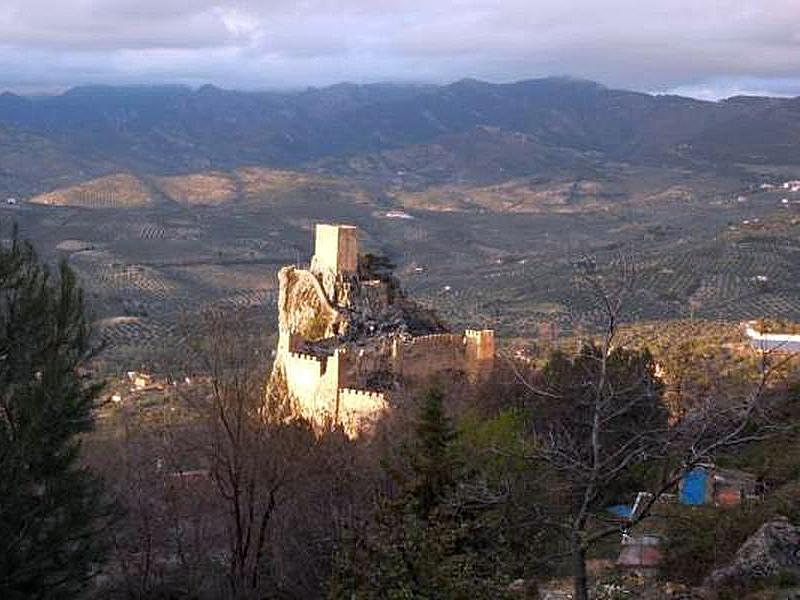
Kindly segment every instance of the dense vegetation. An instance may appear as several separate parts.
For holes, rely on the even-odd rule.
[[[607,309],[606,329],[576,348],[543,349],[536,357],[501,361],[490,378],[477,386],[452,373],[434,385],[419,380],[394,397],[395,409],[371,435],[351,440],[335,427],[320,431],[293,415],[289,398],[263,395],[269,356],[262,329],[253,325],[250,313],[215,311],[193,324],[191,352],[177,358],[194,383],[160,390],[139,403],[104,408],[101,428],[90,433],[98,386],[80,376],[91,349],[81,293],[68,267],[51,276],[28,244],[14,240],[0,255],[3,319],[0,524],[4,546],[0,585],[4,597],[201,598],[510,598],[532,593],[538,584],[561,575],[575,579],[575,597],[583,599],[598,579],[588,566],[592,559],[616,559],[620,531],[656,530],[666,536],[663,578],[693,586],[731,559],[742,542],[767,520],[782,515],[796,521],[800,457],[794,450],[798,423],[796,373],[784,359],[777,365],[749,354],[740,360],[699,338],[679,347],[669,341],[669,331],[634,327],[616,331],[619,304],[609,295],[598,296]],[[707,460],[751,472],[768,490],[763,502],[726,509],[688,510],[654,501],[675,490],[684,472]],[[655,500],[625,522],[607,511],[609,505],[630,504],[639,491],[651,492]],[[591,272],[586,280],[600,293],[611,284],[605,274]],[[386,261],[373,259],[370,268],[379,276],[391,271]]]
[[[9,246],[0,248],[0,463],[0,595],[4,598],[68,598],[81,592],[101,565],[105,529],[112,511],[97,478],[80,463],[80,436],[92,429],[93,410],[99,387],[84,380],[79,373],[90,351],[88,326],[80,290],[71,271],[63,264],[55,277],[41,264],[31,246],[14,238]]]
[[[544,357],[538,366],[519,361],[512,369],[499,368],[491,380],[477,387],[445,378],[447,392],[421,384],[411,394],[397,398],[397,408],[372,436],[350,441],[335,429],[314,434],[306,422],[290,418],[282,399],[273,397],[268,418],[257,408],[263,400],[256,376],[265,369],[252,329],[244,323],[212,327],[212,344],[205,346],[215,377],[190,397],[177,393],[150,407],[132,406],[116,410],[108,426],[128,432],[124,438],[99,441],[90,450],[98,469],[112,472],[110,480],[128,509],[126,522],[118,530],[112,562],[122,564],[124,576],[103,585],[103,594],[142,596],[386,598],[516,598],[553,577],[586,573],[586,587],[596,580],[585,567],[591,559],[616,559],[622,522],[606,511],[609,505],[631,503],[638,491],[675,491],[679,475],[709,453],[693,456],[689,450],[716,447],[718,464],[746,469],[771,481],[767,500],[753,508],[685,510],[654,505],[640,526],[664,531],[670,541],[663,573],[671,581],[697,585],[714,568],[721,566],[760,524],[792,507],[792,484],[800,467],[797,456],[775,450],[797,433],[793,428],[755,443],[738,436],[734,445],[723,443],[743,422],[726,411],[730,393],[746,394],[757,380],[743,378],[736,387],[725,387],[721,405],[709,385],[683,386],[685,396],[701,389],[713,418],[674,424],[665,400],[675,382],[664,383],[655,376],[653,359],[647,350],[615,348],[607,357],[608,388],[598,398],[595,385],[602,370],[602,349],[592,344],[573,354],[559,350]],[[778,381],[763,398],[783,423],[797,423],[791,405],[794,392]],[[599,431],[602,469],[592,476],[594,413],[600,397],[603,427]],[[126,457],[123,470],[115,460],[97,458],[109,452]],[[154,469],[152,457],[163,457],[163,465]],[[702,553],[703,559],[690,561],[691,552]],[[760,426],[755,420],[746,429],[749,434]]]

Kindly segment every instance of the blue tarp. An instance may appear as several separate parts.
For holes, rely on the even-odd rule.
[[[702,468],[695,468],[684,476],[683,480],[680,487],[680,503],[687,505],[702,505],[706,503],[707,486],[708,472]]]
[[[627,519],[631,517],[633,509],[633,506],[623,505],[615,505],[607,507],[607,511],[614,515],[614,516]]]

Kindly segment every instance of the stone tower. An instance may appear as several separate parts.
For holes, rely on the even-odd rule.
[[[474,362],[493,361],[495,357],[495,346],[494,331],[489,329],[477,330],[473,330],[467,329],[465,333],[466,354],[468,360]]]
[[[321,272],[326,271],[339,275],[352,275],[357,272],[358,264],[358,231],[357,227],[350,225],[317,224],[315,230],[315,252],[312,262],[312,270]]]
[[[389,293],[390,283],[363,268],[359,270],[357,226],[317,224],[315,228],[315,248],[310,270],[288,265],[280,270],[278,306],[279,341],[268,392],[285,394],[298,414],[307,418],[322,430],[331,424],[340,424],[350,436],[369,430],[390,407],[387,398],[394,390],[419,384],[446,373],[456,380],[464,373],[473,382],[491,373],[495,355],[495,341],[493,330],[468,330],[462,334],[452,333],[433,311],[423,308],[401,292]]]

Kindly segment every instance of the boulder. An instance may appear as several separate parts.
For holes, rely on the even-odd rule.
[[[763,524],[739,549],[730,564],[713,572],[706,580],[705,586],[715,589],[733,589],[743,587],[785,573],[800,577],[800,528],[793,526],[785,517]]]

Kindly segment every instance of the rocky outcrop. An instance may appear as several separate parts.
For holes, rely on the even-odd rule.
[[[332,306],[317,278],[310,272],[289,266],[281,269],[278,276],[280,289],[279,294],[279,328],[281,332],[290,332],[312,341],[338,335],[343,332],[343,319],[338,310]]]
[[[461,371],[473,380],[488,373],[494,360],[494,336],[491,330],[468,330],[461,334],[451,334],[435,312],[416,303],[403,292],[387,258],[370,255],[358,256],[357,230],[354,226],[321,224],[316,227],[315,253],[309,270],[288,266],[279,271],[279,340],[267,393],[268,400],[273,396],[287,396],[297,413],[324,427],[332,423],[342,424],[349,435],[356,435],[364,428],[369,428],[389,405],[386,396],[409,381],[420,381],[447,371]]]
[[[723,568],[715,570],[706,580],[705,585],[712,589],[736,589],[786,573],[800,577],[800,528],[793,525],[786,519],[782,518],[763,524],[741,547],[730,564]]]
[[[328,272],[319,273],[288,266],[279,271],[279,328],[281,332],[289,332],[310,342],[335,339],[342,342],[389,334],[414,336],[447,332],[447,328],[434,312],[419,305],[406,297],[402,292],[391,290],[387,284],[381,280],[339,275]]]

